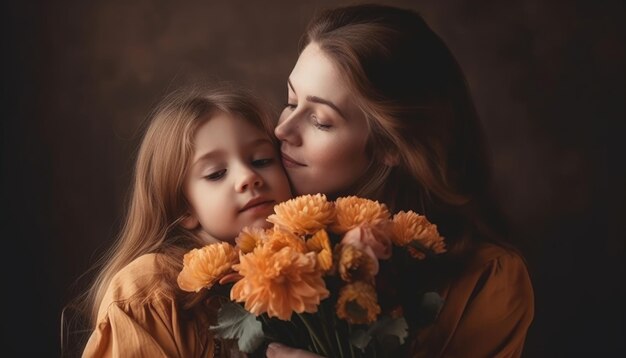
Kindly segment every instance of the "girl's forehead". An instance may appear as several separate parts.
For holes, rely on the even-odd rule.
[[[207,153],[228,152],[252,149],[266,143],[272,144],[272,140],[265,131],[255,124],[249,119],[245,119],[239,116],[228,113],[220,112],[215,114],[201,125],[199,127],[193,137],[193,142],[195,150],[194,161],[203,156],[207,156]]]

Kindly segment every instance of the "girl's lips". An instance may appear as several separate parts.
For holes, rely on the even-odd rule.
[[[269,209],[273,209],[275,202],[274,200],[263,200],[265,201],[252,202],[247,205],[242,209],[241,208],[240,213],[247,212],[252,212],[252,213],[260,211],[265,211]]]
[[[301,163],[290,157],[283,152],[281,152],[281,156],[283,164],[286,167],[302,167],[306,166],[305,164]]]

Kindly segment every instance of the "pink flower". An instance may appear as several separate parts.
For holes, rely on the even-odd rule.
[[[363,225],[352,229],[347,232],[342,239],[342,243],[346,244],[350,244],[357,247],[364,246],[369,248],[376,259],[390,259],[392,252],[392,242],[387,229],[386,225],[378,224],[380,225],[374,226]]]

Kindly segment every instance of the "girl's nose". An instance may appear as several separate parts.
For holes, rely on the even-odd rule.
[[[235,190],[240,193],[252,189],[259,188],[264,185],[262,177],[253,169],[248,167],[242,167],[240,176],[237,181],[235,186]]]

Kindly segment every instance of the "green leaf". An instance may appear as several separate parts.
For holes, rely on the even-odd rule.
[[[397,318],[393,318],[385,316],[375,323],[374,327],[373,335],[377,337],[382,338],[386,336],[390,336],[397,337],[400,344],[404,343],[405,339],[408,335],[408,325],[404,317]]]
[[[435,321],[444,303],[443,298],[436,292],[427,292],[423,294],[420,306],[418,312],[420,318],[421,324],[429,324]]]
[[[372,338],[372,336],[369,331],[370,330],[366,331],[362,329],[358,329],[360,330],[355,330],[352,334],[350,338],[350,341],[352,345],[364,351],[365,349],[368,345]]]
[[[238,339],[238,346],[240,351],[250,353],[254,351],[263,342],[264,336],[262,327],[262,323],[257,320],[256,316],[247,311],[239,304],[232,302],[227,302],[222,305],[218,312],[218,325],[209,327],[211,331],[215,332],[217,337],[225,339]]]
[[[382,316],[381,318],[369,327],[367,331],[363,330],[357,330],[353,332],[350,340],[353,345],[361,350],[365,350],[372,338],[376,337],[379,342],[390,342],[389,337],[396,337],[400,345],[404,343],[405,339],[408,335],[408,325],[404,317],[398,318],[392,318],[388,316]]]

